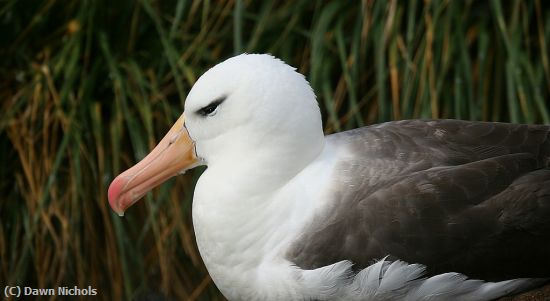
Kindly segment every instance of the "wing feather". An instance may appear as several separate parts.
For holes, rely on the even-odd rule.
[[[334,172],[334,182],[329,191],[332,203],[315,217],[288,251],[288,258],[300,267],[308,269],[317,268],[348,259],[356,264],[355,268],[366,267],[375,260],[390,255],[405,261],[427,265],[428,274],[459,272],[471,277],[493,281],[521,277],[550,277],[550,199],[550,172],[548,165],[550,154],[549,126],[543,126],[449,120],[431,121],[409,120],[362,128],[329,136],[328,141],[346,150]]]

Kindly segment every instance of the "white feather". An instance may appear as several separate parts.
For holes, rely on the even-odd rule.
[[[351,271],[352,264],[348,261],[342,261],[332,265],[308,271],[303,271],[302,283],[304,288],[303,293],[304,299],[326,300],[377,301],[391,300],[400,301],[477,301],[492,300],[519,291],[524,290],[541,283],[544,279],[517,279],[493,283],[469,279],[464,275],[457,273],[446,273],[429,277],[422,277],[425,273],[425,266],[418,264],[409,264],[399,260],[391,262],[384,258],[353,275]]]

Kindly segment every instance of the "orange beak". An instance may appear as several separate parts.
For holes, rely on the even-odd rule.
[[[184,125],[184,116],[182,115],[176,122],[165,136],[149,154],[137,164],[122,173],[113,180],[108,190],[108,197],[111,208],[119,215],[123,216],[125,211],[153,188],[161,184],[171,177],[198,165],[199,161],[195,153],[194,142],[190,137],[187,130]]]

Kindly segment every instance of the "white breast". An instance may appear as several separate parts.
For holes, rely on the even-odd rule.
[[[299,282],[301,275],[297,268],[285,259],[285,251],[292,241],[298,237],[299,232],[310,219],[317,209],[323,206],[327,199],[327,192],[323,187],[328,187],[334,162],[327,158],[334,158],[330,147],[326,147],[318,159],[280,187],[269,187],[270,185],[256,189],[263,184],[252,177],[240,178],[226,174],[225,170],[210,168],[205,171],[197,183],[193,203],[193,219],[198,247],[207,268],[215,283],[226,297],[232,300],[267,299],[267,296],[288,299],[296,299],[301,289]]]

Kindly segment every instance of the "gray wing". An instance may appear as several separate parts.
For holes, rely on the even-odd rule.
[[[358,268],[366,267],[374,260],[389,255],[413,263],[423,263],[431,274],[453,271],[463,273],[470,277],[494,281],[522,277],[550,277],[550,170],[548,166],[550,155],[550,130],[548,126],[522,125],[449,120],[429,121],[410,120],[373,126],[333,135],[328,141],[351,149],[350,155],[342,158],[335,172],[332,205],[316,216],[288,251],[288,258],[301,268],[312,269],[347,259],[355,263]]]

